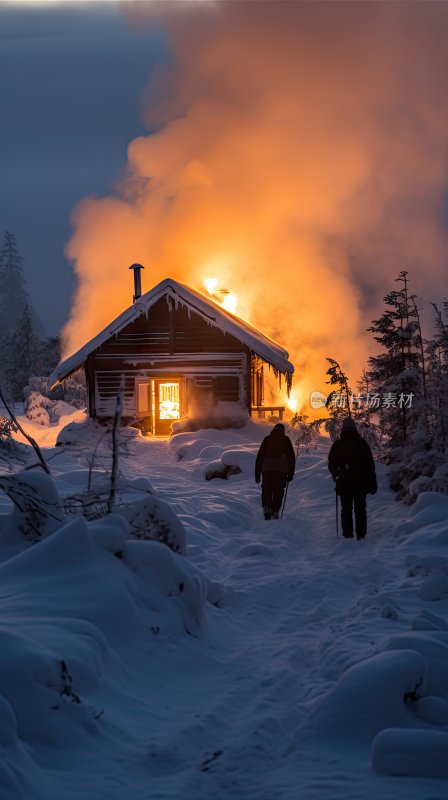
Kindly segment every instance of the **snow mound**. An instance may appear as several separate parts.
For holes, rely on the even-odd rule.
[[[419,590],[419,595],[421,599],[431,601],[437,601],[442,599],[448,595],[448,576],[440,570],[437,570],[432,572],[424,578]]]
[[[439,697],[428,695],[417,700],[413,707],[418,717],[431,724],[440,725],[448,725],[448,702]]]
[[[309,720],[319,736],[325,736],[338,740],[342,738],[357,740],[370,739],[386,727],[408,725],[410,712],[406,701],[408,697],[416,698],[423,693],[426,670],[425,660],[421,654],[411,649],[404,650],[383,653],[372,657],[349,668],[329,692],[311,713]]]
[[[206,452],[208,447],[217,447],[216,453],[232,449],[250,448],[257,449],[263,438],[272,430],[272,425],[251,420],[246,423],[244,427],[237,430],[228,430],[208,429],[191,432],[176,433],[171,437],[169,445],[176,453],[178,459],[192,460],[201,456],[210,458],[211,454]]]
[[[252,476],[255,470],[255,465],[256,453],[246,449],[233,449],[224,451],[221,457],[222,462],[225,466],[229,466],[233,468],[239,468],[240,471]]]
[[[268,546],[261,543],[253,543],[242,546],[237,552],[236,555],[239,558],[246,558],[256,556],[264,556],[273,559],[277,559],[278,557],[277,553],[273,549]]]
[[[412,631],[408,633],[396,634],[388,639],[383,646],[386,651],[413,650],[424,658],[427,668],[425,685],[427,694],[444,694],[448,689],[448,632],[441,631],[437,632],[427,631]]]
[[[385,775],[425,777],[434,778],[448,778],[448,733],[428,730],[405,730],[397,728],[391,728],[380,732],[375,738],[372,749],[372,767],[375,772]]]
[[[414,630],[448,630],[448,623],[441,617],[425,610],[421,610],[416,616],[411,619],[411,628]]]
[[[91,522],[89,527],[93,540],[99,545],[113,554],[118,554],[122,552],[124,545],[130,534],[129,525],[125,518],[118,514],[110,514],[101,519]]]
[[[87,523],[81,516],[62,525],[52,534],[0,564],[0,581],[2,588],[0,608],[0,743],[3,748],[16,748],[15,761],[22,745],[50,746],[69,740],[73,743],[95,731],[103,714],[107,717],[108,709],[92,706],[88,698],[105,674],[122,669],[117,653],[125,654],[132,643],[146,641],[154,635],[197,634],[203,619],[209,588],[203,575],[185,559],[158,542],[126,540],[129,526],[121,516],[111,515],[95,523]],[[210,591],[217,599],[218,593],[215,585]],[[120,558],[112,555],[119,548]],[[18,797],[23,795],[15,786]]]
[[[56,446],[63,446],[66,448],[70,448],[75,452],[91,451],[99,440],[105,437],[110,430],[107,426],[96,421],[90,418],[86,418],[79,422],[75,421],[69,423],[61,429],[57,437]],[[122,427],[120,430],[120,439],[125,442],[129,442],[141,436],[141,432],[137,428],[127,427]]]
[[[13,475],[0,477],[0,487],[13,502],[13,510],[11,514],[0,518],[0,559],[2,545],[15,543],[21,541],[25,537],[32,542],[51,534],[59,527],[65,516],[61,500],[58,491],[52,478],[44,472],[39,470],[21,471]]]
[[[198,571],[189,566],[188,562],[162,545],[154,541],[127,541],[124,547],[123,560],[138,577],[142,592],[142,598],[150,609],[158,610],[161,606],[161,598],[168,598],[163,602],[164,614],[163,629],[170,622],[175,631],[178,626],[179,617],[182,621],[183,629],[190,634],[198,634],[207,597],[207,581]],[[157,633],[162,630],[162,626],[156,625]],[[152,597],[148,590],[148,586],[152,587]]]
[[[168,503],[152,495],[149,495],[139,501],[115,509],[116,513],[125,518],[128,522],[131,535],[138,539],[150,539],[163,542],[176,552],[185,554],[187,547],[187,539],[184,525]]]
[[[420,493],[416,501],[409,510],[409,517],[404,521],[395,526],[394,531],[394,535],[399,536],[407,536],[415,530],[420,538],[422,529],[440,522],[445,521],[448,515],[448,498],[446,495],[429,491]]]
[[[209,463],[204,466],[204,474],[207,480],[216,477],[226,478],[232,475],[236,475],[242,473],[246,476],[254,476],[256,453],[247,448],[237,448],[239,449],[226,450],[222,452],[220,458]],[[205,454],[202,451],[201,455]]]

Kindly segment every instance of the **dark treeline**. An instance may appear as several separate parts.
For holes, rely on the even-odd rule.
[[[15,235],[6,230],[0,254],[0,382],[4,394],[11,402],[24,400],[24,389],[31,376],[48,376],[60,360],[60,336],[46,337],[44,328],[33,308],[27,290],[22,267],[23,259],[19,252]]]

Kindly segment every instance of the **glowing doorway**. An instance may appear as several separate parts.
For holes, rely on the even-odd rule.
[[[151,379],[151,403],[152,431],[154,435],[169,435],[171,432],[171,424],[181,416],[181,396],[180,381],[175,380]]]
[[[175,420],[180,418],[180,386],[179,382],[170,382],[168,383],[159,383],[159,400],[158,415],[161,420]]]

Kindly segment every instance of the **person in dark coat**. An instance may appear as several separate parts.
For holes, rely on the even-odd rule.
[[[278,423],[274,427],[270,434],[264,438],[257,455],[255,466],[255,479],[258,484],[262,478],[262,503],[265,520],[278,519],[287,483],[291,481],[294,475],[295,467],[295,455],[293,446],[289,437],[285,435],[284,424]]]
[[[328,467],[336,484],[336,491],[341,499],[341,521],[344,538],[353,538],[353,511],[354,509],[356,538],[361,540],[367,535],[366,493],[376,494],[377,484],[374,459],[368,443],[360,436],[355,422],[350,418],[345,418],[342,424],[340,438],[335,441],[329,452]]]

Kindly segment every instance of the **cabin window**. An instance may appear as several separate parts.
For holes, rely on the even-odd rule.
[[[150,414],[150,385],[149,381],[147,382],[139,382],[137,385],[137,412],[140,414]]]
[[[215,385],[216,387],[216,397],[218,401],[233,402],[238,402],[240,398],[239,378],[236,376],[217,376]]]
[[[210,392],[213,388],[213,377],[208,375],[204,376],[196,376],[194,379],[194,383],[195,389],[201,391],[206,392]]]

